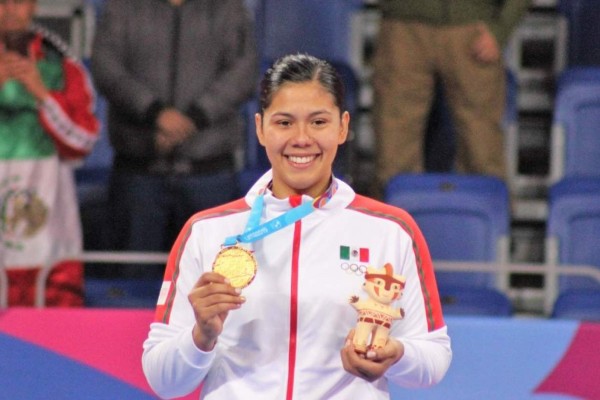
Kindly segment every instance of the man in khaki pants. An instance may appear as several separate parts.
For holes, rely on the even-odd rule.
[[[377,139],[377,172],[379,185],[383,185],[396,173],[424,171],[424,138],[427,119],[434,96],[436,78],[441,82],[457,131],[457,171],[505,177],[504,139],[501,125],[505,101],[505,69],[502,59],[502,48],[527,9],[530,0],[383,0],[381,4],[382,18],[374,61],[374,81],[375,97],[374,120]]]

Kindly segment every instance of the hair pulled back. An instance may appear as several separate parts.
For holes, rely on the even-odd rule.
[[[341,114],[344,110],[344,86],[340,76],[332,65],[328,62],[307,54],[296,54],[285,56],[277,60],[265,73],[260,85],[260,110],[261,116],[270,105],[273,97],[281,87],[287,83],[298,83],[314,81],[318,81],[321,86],[334,97],[335,104],[339,109]]]

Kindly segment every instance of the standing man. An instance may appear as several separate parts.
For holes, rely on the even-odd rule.
[[[511,33],[527,10],[529,0],[382,0],[381,5],[382,19],[374,63],[375,121],[378,149],[378,177],[380,188],[396,173],[424,172],[424,135],[427,119],[434,95],[436,78],[440,80],[457,130],[457,171],[467,173],[478,173],[505,178],[505,157],[503,131],[501,127],[505,101],[505,68],[502,58],[502,50]]]
[[[7,268],[9,281],[9,306],[30,306],[34,304],[36,280],[46,284],[45,301],[48,306],[81,306],[83,302],[83,266],[76,258],[82,250],[82,236],[71,161],[80,159],[90,152],[97,138],[99,124],[94,115],[95,95],[89,76],[81,64],[69,55],[67,47],[57,35],[31,23],[37,6],[36,0],[0,0],[0,264]]]
[[[243,127],[239,107],[255,92],[258,69],[257,54],[252,20],[242,0],[108,0],[97,28],[92,55],[92,72],[99,89],[109,102],[108,128],[115,155],[110,185],[111,215],[115,224],[114,236],[120,249],[140,251],[167,251],[188,217],[200,210],[231,200],[237,195],[234,168],[234,153],[242,143]]]

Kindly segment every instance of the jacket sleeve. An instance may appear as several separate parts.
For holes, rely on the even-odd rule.
[[[500,9],[497,16],[490,24],[489,28],[499,44],[503,48],[506,44],[510,36],[525,14],[529,6],[530,0],[505,0],[502,7]]]
[[[195,323],[194,312],[186,297],[202,273],[201,259],[198,246],[186,246],[187,243],[194,243],[190,236],[193,227],[189,221],[175,243],[168,260],[162,289],[158,301],[155,322],[151,324],[149,335],[143,346],[142,365],[147,381],[155,392],[163,398],[171,398],[183,396],[192,392],[201,384],[209,370],[215,357],[215,352],[204,352],[198,349],[193,342],[192,331]]]
[[[96,96],[89,74],[82,64],[72,58],[65,58],[63,62],[64,80],[64,85],[61,90],[51,91],[49,97],[39,104],[39,118],[44,129],[53,138],[60,156],[66,159],[76,159],[87,155],[92,149],[98,137],[100,124],[94,113]]]
[[[404,344],[404,356],[386,372],[386,377],[395,384],[405,387],[426,387],[439,383],[445,375],[450,365],[452,358],[451,344],[444,321],[432,263],[428,248],[422,233],[412,218],[406,214],[401,218],[405,221],[404,230],[410,236],[409,245],[404,248],[401,263],[401,272],[406,278],[406,285],[402,299],[402,304],[405,311],[405,318],[396,322],[392,328],[391,335]]]
[[[213,122],[238,112],[240,105],[256,91],[258,79],[258,56],[254,28],[254,23],[244,2],[239,0],[223,1],[223,7],[217,15],[215,25],[219,27],[220,34],[223,39],[223,49],[220,62],[222,66],[220,73],[213,81],[211,85],[196,96],[196,101],[190,105],[190,110],[201,110],[203,115],[207,117]]]

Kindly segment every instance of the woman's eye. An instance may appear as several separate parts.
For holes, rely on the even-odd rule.
[[[281,120],[276,123],[279,125],[285,127],[287,127],[291,125],[291,121],[287,120]]]

